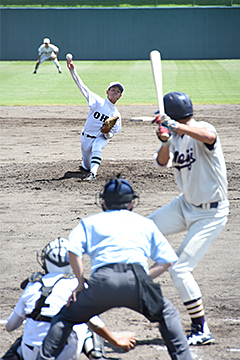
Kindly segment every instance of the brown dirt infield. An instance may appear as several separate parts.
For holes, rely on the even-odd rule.
[[[36,251],[43,248],[48,242],[58,236],[67,237],[71,229],[76,226],[82,217],[101,211],[95,204],[95,195],[110,177],[118,174],[130,181],[133,187],[140,195],[140,204],[134,211],[146,216],[159,207],[167,203],[179,193],[171,169],[160,174],[153,166],[152,156],[159,144],[155,134],[156,127],[148,121],[142,122],[129,121],[132,117],[141,115],[152,116],[157,107],[151,106],[118,106],[123,118],[122,132],[114,137],[103,152],[103,160],[97,180],[93,182],[82,182],[83,174],[79,171],[80,159],[79,135],[84,124],[88,107],[1,107],[1,127],[0,140],[1,170],[0,174],[1,186],[0,215],[1,233],[1,320],[7,319],[21,294],[20,282],[31,273],[41,269],[36,260]],[[240,105],[198,105],[194,107],[196,120],[210,121],[216,128],[221,140],[228,172],[230,209],[229,220],[223,231],[194,271],[194,275],[199,284],[203,294],[203,300],[207,319],[215,339],[215,345],[191,348],[193,359],[210,360],[236,360],[240,358],[240,290],[239,283],[240,189],[239,181],[240,165],[239,139]],[[105,313],[102,317],[109,329],[117,334],[130,333],[136,336],[138,340],[137,347],[128,353],[122,353],[106,342],[107,357],[133,360],[161,360],[169,358],[160,338],[156,323],[152,324],[136,313],[126,309],[115,309]],[[190,322],[168,273],[164,273],[158,280],[161,284],[164,295],[171,300],[179,311],[184,330],[188,330]],[[10,334],[6,332],[5,325],[0,323],[0,356],[6,351],[10,345],[22,332],[23,326]],[[169,237],[170,244],[176,249],[184,234]],[[85,274],[87,277],[90,271],[88,258],[84,258]],[[81,354],[80,359],[87,358]]]

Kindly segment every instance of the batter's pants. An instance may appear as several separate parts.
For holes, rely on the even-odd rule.
[[[154,212],[149,216],[155,223],[164,236],[175,234],[187,231],[187,233],[176,252],[179,258],[177,262],[169,268],[171,277],[183,303],[200,298],[202,295],[198,285],[191,273],[198,263],[206,253],[213,242],[219,235],[223,229],[227,221],[229,204],[228,201],[219,202],[218,207],[209,209],[200,208],[188,203],[182,193],[170,203]]]
[[[42,348],[38,356],[37,360],[49,359],[54,360],[61,351],[64,345],[73,325],[79,323],[87,322],[93,315],[100,314],[112,308],[119,307],[125,307],[141,313],[139,287],[136,276],[131,268],[123,269],[122,264],[115,264],[114,267],[107,266],[98,269],[91,277],[89,281],[89,288],[83,290],[78,294],[76,302],[71,302],[69,307],[63,307],[61,311],[53,318],[50,329],[43,343]],[[192,359],[186,337],[183,331],[180,321],[179,314],[170,301],[164,298],[163,305],[162,318],[159,324],[159,329],[167,346],[169,354],[172,360],[188,360]]]

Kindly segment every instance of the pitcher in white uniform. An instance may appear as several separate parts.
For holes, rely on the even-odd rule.
[[[90,109],[86,121],[85,125],[81,133],[81,144],[82,162],[81,166],[83,171],[89,172],[85,180],[95,180],[96,178],[97,172],[102,160],[102,150],[108,143],[115,133],[120,133],[121,129],[121,116],[114,104],[121,98],[124,88],[122,84],[117,81],[110,83],[106,92],[107,96],[106,100],[89,90],[87,86],[83,82],[77,73],[72,60],[68,60],[67,65],[73,78],[73,79],[81,92],[86,99]],[[118,116],[119,118],[113,128],[109,131],[108,135],[101,132],[101,128],[106,118]]]
[[[162,207],[150,215],[162,233],[166,236],[186,231],[187,233],[176,252],[179,258],[169,270],[175,286],[191,318],[191,332],[188,337],[188,345],[203,345],[212,343],[214,339],[205,320],[201,291],[192,274],[194,268],[206,253],[213,242],[219,235],[226,224],[229,211],[229,202],[227,198],[227,180],[226,167],[219,137],[214,127],[205,121],[195,121],[193,117],[193,106],[189,96],[181,92],[171,92],[164,96],[165,115],[156,117],[155,121],[170,128],[170,136],[168,140],[163,142],[158,135],[161,145],[154,157],[154,162],[157,168],[162,170],[166,168],[173,167],[176,181],[182,193],[168,204]]]

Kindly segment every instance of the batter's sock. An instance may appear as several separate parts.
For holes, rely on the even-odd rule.
[[[200,325],[201,327],[201,331],[206,333],[210,332],[210,331],[204,317],[204,311],[203,307],[202,300],[203,299],[199,298],[198,299],[187,302],[184,303],[184,304],[189,315],[193,324],[196,325]]]

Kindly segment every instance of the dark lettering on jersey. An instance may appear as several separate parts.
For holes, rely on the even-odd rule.
[[[98,119],[103,122],[110,117],[104,114],[101,114],[97,111],[96,111],[93,116],[94,116],[95,119]]]
[[[173,166],[180,171],[183,168],[188,167],[189,171],[190,169],[191,171],[192,165],[196,160],[193,156],[193,148],[190,148],[190,150],[188,149],[186,150],[186,154],[183,153],[179,154],[179,151],[175,151],[173,161],[176,165]]]

